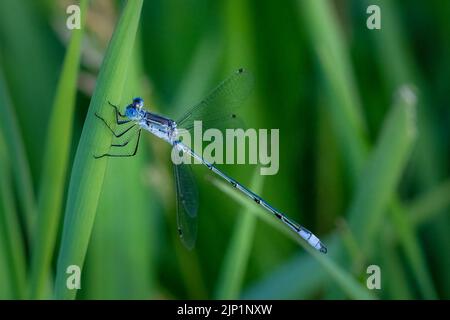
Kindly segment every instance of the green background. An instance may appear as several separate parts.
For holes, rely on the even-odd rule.
[[[76,299],[202,299],[222,298],[283,299],[450,299],[450,221],[449,140],[450,1],[349,1],[304,0],[290,1],[246,0],[213,1],[201,0],[159,0],[127,1],[94,0],[82,3],[82,30],[69,31],[66,27],[68,1],[1,0],[0,13],[0,299],[75,298],[75,291],[64,290],[67,264],[83,265],[81,286]],[[94,117],[94,112],[112,115],[107,99],[124,106],[135,96],[142,96],[150,110],[175,117],[202,99],[213,87],[241,66],[247,68],[255,79],[254,91],[241,110],[247,127],[280,129],[280,167],[277,175],[260,177],[255,166],[223,165],[223,170],[318,235],[329,248],[327,256],[312,251],[254,205],[213,178],[206,168],[194,168],[200,193],[199,230],[195,250],[187,251],[177,237],[175,195],[169,146],[147,133],[142,137],[138,157],[95,161],[90,155],[106,150],[111,138],[106,128]],[[368,30],[366,8],[373,3],[381,8],[381,30]],[[367,290],[368,265],[379,265],[381,273],[381,290]]]

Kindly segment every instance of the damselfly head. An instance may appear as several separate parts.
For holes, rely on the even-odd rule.
[[[127,106],[125,112],[125,116],[129,118],[131,120],[140,120],[142,111],[142,110],[144,103],[143,99],[139,97],[137,97],[133,99],[132,103]]]
[[[139,120],[140,114],[139,110],[132,104],[131,104],[127,106],[125,112],[125,116],[131,120]]]
[[[139,97],[135,97],[133,100],[133,101],[132,105],[136,107],[137,109],[141,109],[144,105],[144,101],[143,99]]]

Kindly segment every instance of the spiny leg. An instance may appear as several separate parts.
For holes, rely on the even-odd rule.
[[[136,135],[136,132],[138,135],[141,129],[139,129],[129,137],[122,143],[113,143],[112,142],[111,147],[124,147],[128,145],[133,139]]]
[[[135,147],[133,153],[129,154],[122,154],[124,155],[117,154],[113,154],[107,153],[99,156],[95,156],[94,154],[94,158],[97,159],[107,156],[108,157],[131,157],[135,156],[138,150],[139,143],[141,134],[141,129],[138,130],[138,135]],[[120,145],[113,145],[111,146],[122,147],[121,145]],[[131,139],[128,141],[123,145],[127,145]]]
[[[122,114],[121,114],[117,106],[113,105],[109,100],[108,103],[108,104],[114,108],[115,112],[115,114],[116,124],[119,125],[125,124],[130,122],[132,121],[128,119],[122,120],[119,119],[119,116],[124,117],[126,116]],[[113,133],[115,133],[114,132],[110,126],[103,117],[102,117],[97,113],[95,113],[96,117],[102,120]]]
[[[131,126],[122,132],[118,134],[114,131],[106,121],[105,119],[100,116],[96,113],[95,112],[95,116],[101,120],[108,128],[111,131],[115,137],[119,138],[120,137],[126,133],[134,127],[136,126],[136,123]],[[126,123],[131,122],[131,120],[125,120],[127,121],[123,123]],[[123,124],[122,122],[121,124]]]
[[[125,115],[121,114],[117,106],[113,104],[109,101],[108,100],[108,104],[115,109],[118,114],[123,117],[125,117]]]
[[[116,123],[119,125],[126,123],[127,123],[131,120],[121,120],[120,121],[119,116],[124,117],[126,116],[121,113],[120,112],[117,106],[112,104],[109,100],[108,103],[108,104],[114,108],[115,110]]]

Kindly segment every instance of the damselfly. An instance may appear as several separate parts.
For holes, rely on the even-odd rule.
[[[327,249],[317,237],[307,229],[290,219],[281,212],[273,207],[260,197],[221,171],[211,163],[196,153],[179,138],[179,129],[192,130],[194,126],[194,121],[201,120],[204,128],[213,128],[221,123],[228,123],[231,128],[236,118],[235,110],[250,91],[252,80],[248,73],[243,69],[239,69],[212,91],[208,97],[193,107],[182,117],[178,121],[174,121],[169,118],[151,112],[144,109],[144,101],[140,98],[134,98],[131,104],[127,106],[124,115],[120,112],[119,108],[109,102],[115,111],[115,121],[118,127],[127,127],[117,133],[104,118],[97,114],[98,118],[104,122],[117,139],[130,132],[128,138],[122,143],[112,143],[111,148],[122,148],[128,145],[135,139],[135,144],[130,153],[122,154],[110,152],[95,156],[95,158],[110,157],[131,157],[137,153],[139,142],[142,130],[146,130],[167,142],[178,151],[189,155],[204,165],[210,170],[225,180],[238,190],[261,206],[281,221],[313,247],[321,252],[326,253]],[[176,184],[177,210],[177,217],[178,231],[181,239],[185,246],[190,249],[194,246],[197,233],[198,194],[191,169],[186,163],[174,165],[174,172]]]

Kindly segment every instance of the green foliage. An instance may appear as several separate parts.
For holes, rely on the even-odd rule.
[[[34,238],[31,277],[31,298],[44,298],[45,283],[50,276],[50,264],[55,245],[58,226],[63,202],[67,169],[69,162],[69,153],[71,145],[77,80],[81,53],[82,34],[84,27],[84,18],[80,30],[74,30],[67,50],[50,117],[44,155],[44,165],[42,175],[46,178],[41,180],[39,200],[38,220],[36,234]],[[85,14],[87,7],[87,0],[80,2],[80,10]]]
[[[126,6],[109,45],[100,72],[77,149],[71,175],[68,193],[64,224],[56,274],[55,293],[55,298],[74,298],[77,292],[66,288],[66,269],[71,265],[83,266],[84,261],[94,221],[99,198],[102,188],[107,162],[107,158],[95,159],[94,155],[101,153],[111,144],[111,135],[107,133],[103,124],[95,117],[95,113],[102,114],[111,113],[112,108],[108,105],[108,101],[120,101],[125,81],[134,41],[139,19],[142,1],[129,1]]]
[[[279,3],[275,1],[190,1],[176,0],[81,2],[82,30],[67,30],[65,3],[1,0],[0,9],[0,299],[154,299],[189,298],[252,299],[375,299],[450,298],[450,245],[449,118],[448,78],[450,47],[450,3],[414,1],[407,4],[390,0],[358,1],[298,0]],[[313,232],[329,247],[326,256],[315,251],[272,216],[223,181],[211,177],[210,171],[200,166],[194,169],[200,192],[199,225],[196,248],[190,252],[181,245],[176,230],[175,192],[168,146],[144,131],[136,158],[94,159],[94,155],[107,152],[113,139],[107,127],[94,114],[99,113],[114,127],[114,113],[107,101],[123,107],[135,96],[142,96],[150,110],[175,118],[204,97],[217,83],[240,66],[252,72],[256,86],[241,112],[247,127],[280,129],[280,170],[276,176],[260,176],[258,168],[234,165],[220,168]],[[382,274],[382,289],[370,291],[366,288],[367,265],[379,264]],[[81,291],[66,289],[67,266],[76,264],[82,268]],[[380,5],[382,30],[366,29],[367,5]]]

